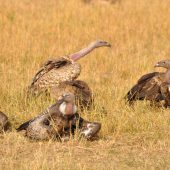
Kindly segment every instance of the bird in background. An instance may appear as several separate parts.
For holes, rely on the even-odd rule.
[[[74,135],[75,130],[79,128],[80,134],[80,135],[85,137],[86,139],[90,139],[94,137],[97,134],[101,127],[101,123],[87,121],[85,120],[78,114],[77,107],[75,104],[75,98],[74,94],[70,93],[66,93],[59,97],[59,98],[57,102],[51,106],[49,107],[43,112],[35,118],[28,121],[19,126],[17,129],[18,132],[24,130],[26,130],[26,136],[32,139],[41,140],[46,140],[52,138],[60,137],[62,139],[69,138],[70,135]]]
[[[164,106],[166,107],[170,106],[170,96],[169,92],[170,78],[170,60],[163,60],[156,63],[155,67],[162,67],[166,69],[166,71],[164,72],[153,72],[142,76],[137,82],[138,83],[134,85],[126,95],[125,97],[129,103],[130,104],[137,100],[148,100],[152,102],[152,103],[156,105],[162,101],[163,99],[164,101]]]
[[[71,81],[66,81],[62,83],[59,84],[59,86],[54,86],[51,90],[51,97],[57,100],[59,97],[60,96],[65,93],[69,93],[69,92],[74,94],[76,99],[75,103],[78,105],[81,110],[82,111],[86,109],[89,110],[91,108],[93,100],[92,91],[91,89],[86,82],[79,80],[75,80]]]

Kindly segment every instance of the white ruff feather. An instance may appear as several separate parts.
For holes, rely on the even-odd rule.
[[[59,110],[64,116],[66,113],[66,102],[62,102],[64,103],[60,104],[59,109]],[[77,107],[78,106],[74,105],[73,109],[73,113],[74,115],[77,111]]]

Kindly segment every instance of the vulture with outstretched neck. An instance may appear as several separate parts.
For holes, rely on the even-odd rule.
[[[77,63],[77,59],[78,60],[92,51],[97,48],[102,47],[109,47],[111,46],[108,42],[100,40],[93,42],[85,48],[73,54],[67,55],[57,59],[49,60],[43,65],[35,75],[31,83],[28,88],[28,93],[37,94],[38,94],[43,91],[49,90],[53,87],[65,81],[71,81],[76,79],[79,75],[81,71],[81,67],[79,63]]]
[[[167,107],[170,103],[169,87],[170,81],[170,60],[161,60],[163,61],[159,61],[155,66],[156,67],[162,67],[167,69],[167,71],[165,72],[155,72],[144,75],[138,80],[137,84],[132,87],[125,97],[130,104],[137,100],[147,100],[151,101],[156,104],[161,101],[163,100],[165,101],[165,105],[163,106]]]
[[[41,140],[46,140],[52,138],[60,137],[61,139],[68,138],[69,138],[70,134],[74,135],[75,130],[79,128],[80,134],[80,135],[84,136],[86,139],[90,139],[94,137],[97,134],[101,127],[101,124],[96,122],[91,122],[87,121],[80,117],[80,116],[77,111],[77,107],[75,104],[75,98],[74,94],[70,93],[66,93],[61,96],[60,96],[58,101],[54,104],[46,109],[45,111],[35,118],[28,121],[19,126],[17,129],[18,132],[24,130],[26,130],[26,136],[32,139]]]

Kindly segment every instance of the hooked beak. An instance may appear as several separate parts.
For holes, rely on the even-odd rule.
[[[153,66],[156,67],[160,67],[160,65],[161,64],[157,63]]]
[[[112,47],[110,43],[106,42],[105,46],[112,48],[110,47]]]

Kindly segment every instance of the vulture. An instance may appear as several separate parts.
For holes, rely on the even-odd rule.
[[[57,99],[64,93],[68,93],[70,92],[74,94],[76,99],[76,105],[80,106],[80,109],[83,110],[86,108],[86,109],[90,109],[92,105],[93,99],[92,95],[92,91],[89,87],[86,82],[79,80],[75,80],[71,81],[67,81],[63,82],[58,86],[54,86],[51,90],[51,96],[56,99]]]
[[[4,113],[0,111],[0,133],[4,132],[4,131],[8,130],[9,126],[8,118]]]
[[[59,98],[56,103],[49,107],[38,116],[37,117],[26,122],[19,126],[17,129],[18,132],[24,130],[26,131],[26,136],[32,139],[39,140],[47,140],[53,138],[53,139],[58,137],[61,139],[69,139],[70,135],[74,135],[75,130],[79,128],[80,134],[80,135],[86,138],[87,139],[91,139],[98,133],[101,128],[101,124],[96,122],[92,122],[85,120],[78,114],[77,107],[75,104],[75,98],[74,94],[70,93],[64,93]]]
[[[166,72],[153,72],[142,76],[137,82],[138,83],[134,85],[126,95],[125,97],[129,103],[130,104],[137,100],[148,100],[155,104],[157,104],[161,101],[163,100],[164,102],[164,106],[166,107],[170,106],[170,96],[169,92],[170,88],[169,89],[170,81],[170,60],[163,60],[156,63],[155,67],[162,67],[166,69]]]
[[[61,57],[57,59],[48,60],[39,70],[35,75],[32,81],[28,87],[28,93],[34,94],[38,94],[41,92],[50,90],[52,87],[57,86],[61,83],[67,81],[71,81],[77,79],[77,78],[80,74],[81,70],[81,67],[79,63],[77,63],[77,59],[78,60],[92,51],[97,48],[102,47],[111,47],[111,45],[107,42],[102,40],[98,40],[89,44],[87,47],[75,53]]]
[[[58,59],[48,60],[39,70],[35,75],[32,81],[28,87],[28,94],[38,95],[42,92],[49,92],[49,93],[52,97],[57,98],[61,92],[64,88],[67,91],[74,93],[76,97],[76,103],[80,108],[81,110],[90,108],[92,104],[92,93],[87,83],[83,82],[85,81],[76,80],[79,75],[81,71],[81,65],[76,61],[86,55],[92,51],[96,48],[103,47],[111,47],[111,45],[107,42],[102,40],[98,40],[89,44],[87,47],[75,53],[65,56],[61,57]]]

